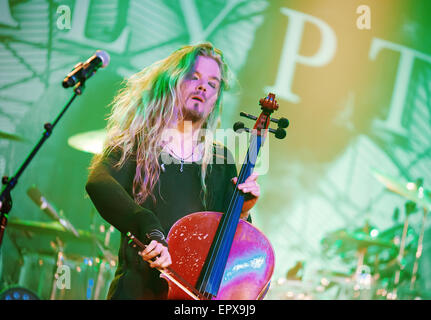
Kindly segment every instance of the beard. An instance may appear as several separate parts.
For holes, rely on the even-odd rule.
[[[193,104],[193,108],[187,108],[184,104],[182,110],[183,115],[183,119],[186,121],[189,121],[196,122],[204,120],[205,117],[204,112],[199,110],[199,106],[198,103],[194,103],[196,104]]]

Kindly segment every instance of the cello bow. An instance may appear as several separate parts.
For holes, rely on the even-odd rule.
[[[179,287],[183,291],[193,299],[196,300],[205,300],[206,298],[197,290],[175,271],[168,267],[166,268],[156,268],[165,278],[173,283]],[[129,239],[128,244],[139,248],[139,251],[143,251],[147,246],[138,239],[129,231],[126,235]],[[152,258],[150,262],[155,262]]]

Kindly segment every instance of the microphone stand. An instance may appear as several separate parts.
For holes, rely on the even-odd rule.
[[[63,108],[52,124],[50,123],[45,123],[44,126],[45,131],[43,133],[42,137],[27,157],[23,163],[12,178],[5,176],[2,179],[2,184],[5,185],[0,195],[0,250],[3,240],[4,233],[7,225],[8,219],[8,214],[12,207],[12,203],[11,192],[18,182],[19,178],[30,163],[31,161],[44,143],[51,135],[54,128],[77,96],[82,94],[84,89],[85,79],[77,83],[74,88],[74,93],[73,95]]]

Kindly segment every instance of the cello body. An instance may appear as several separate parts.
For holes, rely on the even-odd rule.
[[[233,241],[220,287],[216,297],[209,298],[216,300],[247,300],[262,299],[267,291],[274,268],[274,251],[269,241],[263,233],[251,224],[241,219],[238,224]],[[218,212],[205,211],[190,214],[177,221],[170,230],[167,239],[172,260],[171,269],[180,274],[187,282],[195,287],[197,283],[218,227],[221,218],[223,214]],[[181,300],[192,299],[174,283],[168,280],[169,286],[168,299]]]

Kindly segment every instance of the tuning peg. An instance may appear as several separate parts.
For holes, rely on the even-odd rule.
[[[240,116],[242,116],[248,118],[252,120],[257,120],[257,117],[250,114],[248,114],[244,112],[240,112]]]
[[[272,122],[277,123],[279,128],[287,128],[289,125],[289,120],[286,118],[283,117],[279,119],[273,118],[270,119]]]
[[[243,130],[247,132],[250,132],[250,129],[245,127],[244,123],[239,121],[237,122],[233,125],[233,130],[236,132],[241,133]]]
[[[275,133],[275,137],[279,139],[282,139],[286,137],[286,130],[284,130],[284,129],[280,127],[276,129],[269,128],[269,132],[273,133],[274,135]]]

